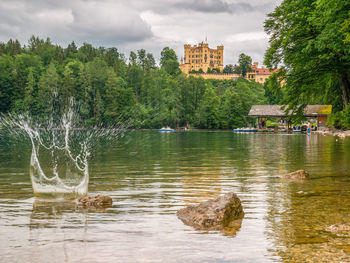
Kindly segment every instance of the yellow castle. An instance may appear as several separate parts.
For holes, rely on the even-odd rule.
[[[196,77],[201,77],[205,79],[219,79],[223,80],[236,79],[242,76],[234,73],[230,74],[223,74],[223,53],[224,47],[223,45],[217,46],[217,49],[209,48],[208,43],[203,43],[203,42],[193,46],[189,44],[184,44],[184,58],[181,58],[180,67],[181,71],[188,75]],[[267,68],[263,67],[259,68],[258,66],[258,62],[254,62],[251,66],[251,71],[246,74],[245,79],[254,81],[258,82],[262,84],[269,78],[272,73]],[[217,68],[219,71],[208,73],[208,69],[212,70]]]
[[[203,42],[193,46],[189,44],[184,44],[184,57],[181,61],[180,66],[181,71],[185,73],[185,74],[189,74],[192,70],[197,71],[201,70],[206,73],[209,68],[211,70],[217,68],[221,73],[223,70],[223,52],[224,46],[217,46],[217,49],[209,48],[208,43],[203,43]]]

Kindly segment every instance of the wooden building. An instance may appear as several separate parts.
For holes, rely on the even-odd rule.
[[[286,118],[292,115],[292,112],[286,113],[283,106],[279,105],[253,105],[249,112],[248,116],[253,117],[258,117],[258,123],[260,129],[266,128],[266,119],[270,117],[271,118]],[[303,116],[307,118],[313,118],[317,120],[317,126],[320,128],[324,128],[326,124],[328,116],[332,111],[332,105],[307,105],[303,112]],[[265,127],[264,126],[265,123]]]

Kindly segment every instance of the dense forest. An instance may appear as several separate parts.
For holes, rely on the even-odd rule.
[[[32,36],[26,45],[22,45],[18,40],[10,40],[6,43],[0,43],[0,112],[5,113],[17,114],[28,111],[33,116],[46,121],[54,111],[64,111],[68,104],[67,100],[73,96],[78,107],[77,111],[80,121],[79,126],[86,127],[93,127],[97,126],[112,127],[121,122],[129,122],[133,128],[159,128],[163,126],[220,129],[224,129],[245,126],[254,121],[246,117],[252,104],[266,104],[265,90],[263,85],[243,79],[233,80],[205,80],[200,78],[188,77],[180,72],[177,55],[172,49],[165,47],[161,52],[159,67],[152,54],[147,52],[143,49],[130,53],[128,59],[115,48],[94,47],[86,43],[79,47],[73,42],[65,48],[51,43],[50,39],[45,40]],[[270,100],[275,96],[270,92]]]

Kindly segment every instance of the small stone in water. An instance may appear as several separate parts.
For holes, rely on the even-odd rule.
[[[288,179],[301,180],[310,178],[310,174],[307,171],[303,170],[299,170],[297,171],[283,175],[283,176],[284,179]]]
[[[103,195],[97,195],[93,196],[84,196],[77,199],[78,204],[84,207],[93,207],[97,208],[104,207],[111,207],[113,202],[111,197]]]
[[[348,225],[338,224],[340,225],[337,224],[333,225],[332,225],[326,228],[325,230],[329,232],[335,233],[343,231],[350,231],[350,226]]]

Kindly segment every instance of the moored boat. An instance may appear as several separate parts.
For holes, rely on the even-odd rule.
[[[175,130],[171,128],[167,126],[168,127],[163,127],[160,129],[158,129],[158,131],[163,132],[171,132]]]
[[[257,132],[259,131],[255,128],[236,128],[238,129],[234,129],[233,132],[238,133],[248,133]]]

